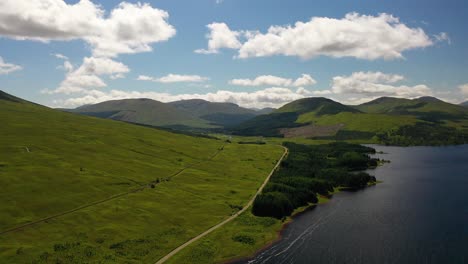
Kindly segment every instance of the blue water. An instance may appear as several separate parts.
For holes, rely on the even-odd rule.
[[[468,263],[468,145],[450,147],[411,147],[407,148],[395,147],[372,146],[378,150],[387,153],[375,155],[392,162],[369,172],[384,183],[355,192],[344,192],[334,195],[330,202],[316,207],[297,217],[282,233],[282,239],[271,247],[258,254],[255,258],[241,263],[377,263]]]

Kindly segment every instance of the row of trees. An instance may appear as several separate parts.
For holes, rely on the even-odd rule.
[[[458,129],[437,124],[423,123],[416,123],[418,124],[402,126],[398,129],[385,133],[381,133],[377,135],[378,140],[383,143],[389,145],[411,146],[414,145],[452,145],[465,144],[468,139],[468,128]]]
[[[255,215],[260,216],[269,216],[277,218],[288,216],[297,208],[312,203],[318,203],[317,194],[327,195],[339,186],[353,189],[360,188],[367,186],[369,182],[375,182],[375,178],[364,172],[357,172],[377,165],[378,160],[370,158],[369,153],[376,153],[374,149],[360,145],[344,143],[334,143],[323,145],[310,146],[291,143],[284,144],[289,150],[289,156],[280,164],[280,168],[273,174],[270,181],[265,187],[262,193],[255,199],[252,210]]]

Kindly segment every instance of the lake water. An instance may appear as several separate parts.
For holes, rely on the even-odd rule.
[[[283,232],[281,240],[252,259],[241,263],[377,263],[468,263],[468,145],[450,147],[411,147],[407,148],[395,147],[371,146],[386,153],[375,155],[392,162],[369,172],[384,183],[355,192],[343,192],[335,195],[329,203],[318,206],[297,217]]]

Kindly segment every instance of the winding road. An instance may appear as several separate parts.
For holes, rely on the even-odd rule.
[[[281,162],[288,153],[288,149],[286,147],[282,146],[284,149],[284,153],[278,161],[256,193],[242,209],[230,217],[218,224],[214,226],[195,237],[191,239],[175,249],[165,256],[156,262],[156,264],[161,264],[165,262],[170,258],[194,242],[202,238],[217,229],[232,221],[249,208],[253,203],[256,197],[261,193],[263,189],[270,179],[274,172],[280,164]]]

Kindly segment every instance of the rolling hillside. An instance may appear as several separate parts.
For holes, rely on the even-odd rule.
[[[126,99],[120,100],[108,101],[92,105],[87,105],[66,111],[92,116],[152,126],[172,128],[183,130],[198,130],[218,128],[235,125],[252,118],[262,113],[254,110],[243,108],[231,103],[218,103],[197,99],[179,101],[168,103],[164,103],[149,99]]]
[[[194,116],[207,121],[215,125],[222,126],[222,127],[235,125],[252,118],[260,113],[254,110],[243,108],[235,104],[231,103],[227,103],[209,102],[204,100],[196,99],[189,100],[184,100],[168,103],[170,105],[182,111],[190,113]]]
[[[68,111],[86,115],[117,120],[134,123],[155,126],[163,126],[184,125],[192,127],[211,127],[206,120],[202,120],[193,115],[188,111],[172,106],[172,105],[149,99],[126,99],[124,100],[118,100],[108,101],[92,105],[87,105]]]
[[[432,97],[424,97],[413,100],[387,97],[383,97],[358,106],[347,106],[325,98],[308,98],[295,101],[288,104],[268,115],[260,116],[242,123],[233,130],[235,134],[252,136],[259,135],[265,136],[298,137],[321,139],[346,140],[360,140],[366,142],[386,143],[399,145],[450,144],[462,144],[468,136],[468,110],[463,107],[447,103]]]
[[[259,135],[266,136],[282,136],[286,135],[291,131],[298,130],[295,128],[302,127],[298,129],[308,129],[303,127],[305,125],[297,120],[304,115],[308,115],[321,116],[340,113],[358,113],[359,110],[341,104],[330,99],[318,97],[320,98],[307,98],[294,101],[285,105],[269,114],[258,116],[241,124],[233,129],[234,133],[237,134],[251,136]],[[293,136],[300,136],[304,134],[315,134],[314,132],[306,131],[303,133],[299,132],[294,134]],[[331,133],[336,132],[334,127]]]
[[[458,105],[448,103],[433,97],[423,97],[411,100],[407,99],[385,97],[357,106],[356,108],[364,112],[369,113],[390,114],[397,115],[411,115],[419,117],[420,119],[432,121],[439,121],[466,118],[467,113],[466,109]]]
[[[230,216],[245,204],[254,194],[283,152],[282,148],[270,145],[249,145],[231,144],[218,140],[175,134],[161,130],[59,111],[30,103],[4,93],[0,93],[0,184],[2,188],[0,195],[0,263],[125,263],[153,263],[179,245]]]

